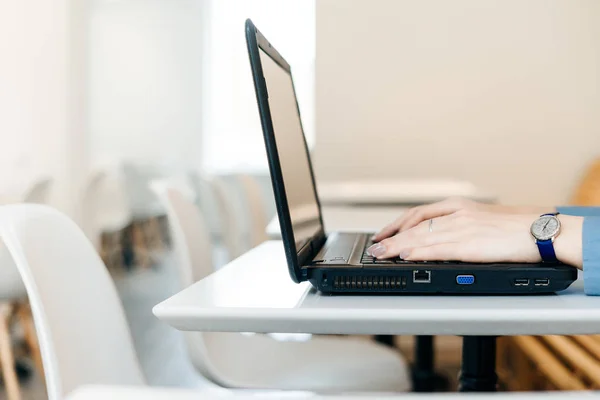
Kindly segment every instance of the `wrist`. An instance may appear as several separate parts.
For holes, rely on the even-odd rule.
[[[582,239],[583,217],[560,215],[559,218],[561,222],[561,231],[554,241],[554,247],[556,255],[559,261],[569,265],[575,266],[580,269],[582,268]]]

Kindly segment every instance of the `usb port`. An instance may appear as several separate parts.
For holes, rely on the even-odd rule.
[[[551,281],[547,278],[543,278],[539,279],[534,279],[534,285],[537,286],[548,286],[550,282]]]
[[[431,271],[425,270],[414,270],[413,273],[413,282],[416,283],[431,283]]]
[[[530,281],[528,280],[530,279],[518,278],[514,280],[514,285],[517,286],[528,286]]]

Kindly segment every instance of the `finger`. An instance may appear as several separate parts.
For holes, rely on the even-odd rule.
[[[391,238],[386,239],[373,246],[368,250],[370,254],[379,259],[385,259],[399,256],[403,259],[411,249],[430,246],[445,243],[453,242],[459,240],[464,234],[459,231],[446,231],[444,232],[431,233],[424,235],[411,235],[399,234]]]
[[[417,261],[429,261],[452,260],[461,260],[460,247],[458,242],[446,242],[427,246],[414,248],[406,251],[403,258],[406,260]]]
[[[399,227],[403,224],[406,219],[411,217],[411,215],[420,207],[415,207],[406,211],[406,212],[391,223],[387,225],[382,229],[373,237],[373,241],[377,242],[392,236],[396,234],[399,230]]]
[[[378,242],[394,235],[398,232],[398,227],[400,223],[399,218],[390,224],[387,225],[374,235],[372,239],[374,242]]]
[[[471,223],[471,219],[462,215],[452,214],[434,219],[430,229],[430,220],[424,221],[418,225],[406,231],[399,233],[392,237],[383,240],[367,249],[367,253],[377,258],[382,259],[399,256],[403,258],[402,254],[404,250],[416,247],[428,246],[445,242],[455,241],[473,233],[475,225]]]
[[[422,222],[430,219],[445,216],[454,213],[458,208],[449,201],[440,202],[421,207],[405,219],[404,219],[397,229],[401,232],[410,229]]]
[[[373,241],[378,242],[394,235],[397,233],[410,229],[422,222],[426,220],[451,214],[459,210],[461,206],[460,199],[450,198],[439,202],[415,207],[410,209],[392,223],[383,228],[382,230],[373,237]]]

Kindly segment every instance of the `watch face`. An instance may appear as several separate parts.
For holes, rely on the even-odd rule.
[[[558,218],[554,216],[543,216],[535,220],[531,227],[531,234],[538,240],[547,240],[551,239],[556,236],[560,229],[560,222]]]

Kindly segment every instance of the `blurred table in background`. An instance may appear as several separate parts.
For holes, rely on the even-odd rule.
[[[359,232],[374,232],[398,217],[407,210],[407,207],[391,206],[375,207],[377,206],[324,206],[322,210],[325,229],[328,232],[336,231]],[[279,221],[277,215],[269,222],[266,231],[270,239],[281,239]]]
[[[325,231],[375,232],[399,216],[411,206],[442,200],[449,197],[459,196],[481,201],[494,202],[496,197],[479,189],[469,182],[456,180],[395,180],[326,182],[318,184],[318,192],[322,207]],[[281,238],[278,218],[276,214],[268,225],[266,231],[270,239],[277,239]]]
[[[413,180],[402,179],[404,180],[366,180],[321,182],[317,185],[320,200],[322,205],[331,205],[406,206],[435,202],[450,197],[460,196],[480,201],[489,202],[495,201],[495,196],[478,188],[473,184],[467,181],[447,179]]]

